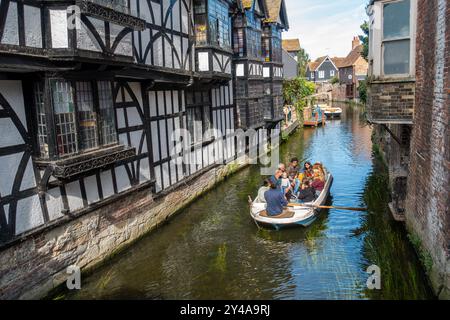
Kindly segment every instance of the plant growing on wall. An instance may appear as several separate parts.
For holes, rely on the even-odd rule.
[[[360,100],[363,104],[366,104],[367,98],[367,82],[365,79],[364,81],[360,81],[358,88],[358,89]]]
[[[334,84],[332,85],[339,83],[339,78],[336,76],[334,77],[330,80],[331,84]]]
[[[306,104],[305,98],[315,93],[315,84],[304,79],[304,78],[298,77],[291,80],[284,81],[283,86],[283,96],[287,105],[295,105],[299,112],[301,112]]]

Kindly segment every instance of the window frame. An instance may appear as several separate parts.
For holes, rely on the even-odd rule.
[[[384,40],[384,15],[385,5],[388,4],[399,3],[406,0],[386,0],[378,2],[380,15],[379,20],[380,24],[378,40],[379,45],[378,56],[380,65],[379,66],[379,75],[384,78],[400,78],[415,77],[415,44],[416,26],[417,4],[416,0],[410,0],[409,17],[409,37],[397,37]],[[403,41],[405,40],[409,40],[409,73],[387,74],[385,72],[385,61],[384,57],[385,51],[385,43],[390,42],[394,42]],[[378,57],[375,56],[372,58],[376,59]],[[373,48],[377,47],[375,43]]]
[[[330,77],[335,77],[336,73],[335,75],[335,70],[330,70]]]
[[[318,79],[325,79],[325,72],[324,70],[320,70],[319,72],[318,70]]]
[[[41,86],[43,90],[44,102],[43,109],[47,111],[45,119],[46,123],[47,141],[47,155],[42,154],[42,144],[37,140],[36,154],[40,160],[48,161],[49,160],[61,160],[68,159],[89,153],[100,151],[120,144],[114,100],[114,88],[112,79],[88,79],[74,78],[50,77],[39,81],[35,81],[33,85],[33,95],[36,95],[36,86]],[[57,131],[56,116],[53,93],[53,83],[56,81],[61,81],[70,85],[75,117],[76,151],[71,153],[62,154],[58,151],[60,147],[57,140]],[[91,90],[93,107],[92,109],[96,116],[96,124],[97,146],[89,149],[82,149],[82,142],[80,120],[79,105],[77,93],[77,83],[88,83]],[[103,119],[102,112],[100,105],[99,82],[109,82],[110,88],[112,105],[110,106],[114,123],[115,137],[114,142],[106,143],[102,130]],[[35,98],[34,101],[35,113],[37,117],[38,110]],[[35,127],[39,127],[39,119],[36,117]]]
[[[186,119],[187,129],[191,137],[190,145],[195,146],[201,144],[207,143],[215,137],[207,137],[205,140],[205,133],[209,130],[213,129],[212,101],[211,90],[196,90],[194,91],[186,91]],[[191,131],[190,117],[190,113],[193,109],[195,115],[198,110],[200,111],[201,121],[202,130],[201,139],[197,140],[195,138],[195,122],[192,127],[193,130]],[[205,114],[207,114],[209,118],[209,128],[206,128],[205,123],[206,123]],[[196,96],[197,92],[201,94],[201,101],[196,101]],[[193,102],[189,104],[188,95],[193,94]],[[205,101],[204,97],[205,93],[208,97],[208,101]],[[205,112],[205,108],[209,109]]]

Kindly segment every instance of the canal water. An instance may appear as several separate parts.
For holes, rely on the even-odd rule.
[[[433,298],[419,262],[401,226],[392,220],[387,209],[388,196],[383,168],[372,151],[371,130],[356,107],[343,106],[344,112],[340,120],[329,121],[325,127],[314,129],[299,129],[282,147],[281,154],[283,161],[288,162],[291,157],[323,162],[334,176],[329,203],[337,206],[368,207],[368,212],[355,212],[336,210],[323,211],[317,221],[309,227],[281,231],[259,230],[249,216],[247,196],[256,194],[262,180],[258,166],[251,166],[234,175],[180,213],[169,222],[105,264],[93,273],[83,278],[81,291],[63,292],[53,298],[66,299],[426,299]],[[366,271],[372,264],[381,268],[381,290],[368,290],[366,283],[369,276]]]

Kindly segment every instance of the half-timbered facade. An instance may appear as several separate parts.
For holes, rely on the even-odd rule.
[[[2,241],[8,241],[71,216],[76,216],[141,188],[153,188],[155,192],[166,189],[192,173],[211,164],[208,155],[208,146],[201,145],[182,154],[172,147],[171,135],[175,128],[187,128],[193,123],[197,126],[197,118],[190,117],[186,89],[195,76],[192,1],[102,1],[98,0],[46,1],[2,0],[0,4],[0,133],[0,160],[3,164],[1,171],[2,180],[0,195],[0,232]],[[231,105],[232,93],[224,89],[229,87],[228,81],[217,96],[214,106]],[[181,165],[180,156],[196,157],[198,165],[194,168]],[[212,128],[222,117],[213,118],[212,104],[208,104]]]
[[[143,189],[151,190],[154,195],[166,194],[194,175],[206,172],[215,166],[235,160],[240,152],[234,134],[236,128],[263,128],[265,124],[264,105],[265,101],[262,44],[263,21],[269,17],[265,1],[254,1],[250,6],[231,0],[65,0],[57,1],[0,0],[0,178],[0,242],[5,244],[97,209]],[[261,130],[247,142],[255,146],[268,141]],[[281,30],[288,25],[282,20],[270,24],[279,40]],[[276,98],[280,89],[271,84],[272,97]],[[179,136],[179,129],[186,129],[188,136]]]
[[[289,26],[284,1],[280,0],[272,1],[266,0],[269,16],[264,22],[263,33],[263,50],[264,64],[263,68],[265,100],[264,109],[264,119],[272,126],[276,126],[284,117],[283,110],[284,102],[282,89],[284,76],[282,44],[281,34],[283,30],[287,30]]]

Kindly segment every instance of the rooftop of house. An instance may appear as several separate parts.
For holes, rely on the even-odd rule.
[[[269,16],[267,20],[266,18],[266,22],[278,22],[280,16],[281,10],[282,0],[265,0],[268,10]]]
[[[323,63],[325,59],[329,58],[335,65],[338,68],[340,68],[343,62],[346,58],[338,57],[334,57],[332,58],[328,56],[323,56],[318,58],[314,61],[312,61],[308,63],[308,67],[310,71],[316,71],[319,66]]]
[[[364,47],[363,45],[359,45],[352,49],[352,50],[344,60],[342,63],[343,64],[339,67],[349,67],[354,65],[357,61],[361,55],[364,49]]]
[[[300,51],[301,47],[300,48],[300,43],[299,39],[283,39],[282,41],[282,45],[283,49],[289,52],[298,51]]]

